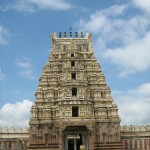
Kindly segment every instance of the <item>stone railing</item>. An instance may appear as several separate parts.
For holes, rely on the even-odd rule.
[[[10,127],[12,128],[3,127],[5,128],[0,128],[0,139],[13,138],[29,138],[29,129],[27,128],[16,128]]]
[[[86,33],[80,32],[81,33],[77,32],[74,33],[70,31],[69,33],[65,32],[59,32],[57,37],[56,34],[56,33],[51,34],[51,36],[57,38],[55,37],[60,38],[87,38],[89,34],[90,36],[91,34],[90,33]]]
[[[130,126],[124,125],[126,126],[122,126],[121,131],[121,135],[123,138],[128,137],[132,137],[130,136],[135,137],[145,137],[150,138],[150,125],[143,125],[139,126],[133,125],[128,125]]]
[[[27,134],[29,129],[27,128],[18,128],[10,127],[12,128],[5,127],[4,128],[0,128],[0,133],[25,133],[26,132]]]
[[[144,125],[138,126],[134,125],[136,126],[132,125],[128,125],[130,126],[125,125],[123,126],[122,126],[121,130],[124,131],[132,131],[130,130],[135,131],[150,131],[150,125]]]

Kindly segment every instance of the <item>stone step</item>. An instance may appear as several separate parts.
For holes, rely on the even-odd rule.
[[[104,143],[106,144],[100,143],[95,143],[94,149],[97,150],[123,150],[123,147],[121,142],[116,142],[118,143]]]

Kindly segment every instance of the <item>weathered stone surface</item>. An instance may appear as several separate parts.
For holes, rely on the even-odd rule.
[[[92,35],[87,32],[84,38],[82,32],[81,38],[73,38],[71,32],[69,38],[65,37],[61,38],[60,33],[58,38],[54,32],[51,36],[51,53],[48,61],[44,67],[42,74],[39,81],[40,81],[35,94],[36,98],[35,103],[31,108],[30,131],[30,145],[29,150],[38,147],[44,149],[50,146],[56,149],[62,150],[69,149],[70,140],[67,138],[72,137],[74,141],[76,136],[81,138],[75,141],[77,142],[81,142],[76,144],[73,142],[78,150],[80,145],[84,145],[85,148],[90,150],[97,149],[101,143],[105,143],[120,142],[120,119],[118,113],[118,109],[116,105],[112,100],[110,88],[106,84],[105,78],[100,67],[100,65],[95,58],[93,48]],[[73,127],[68,131],[65,130],[70,127]],[[82,127],[86,128],[83,132],[81,128]]]

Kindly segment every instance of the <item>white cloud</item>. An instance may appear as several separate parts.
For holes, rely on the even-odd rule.
[[[56,1],[50,0],[45,1],[41,0],[29,0],[29,2],[30,2],[37,5],[39,8],[43,9],[47,9],[51,8],[49,9],[63,10],[70,9],[71,7],[71,5],[63,0],[54,0]]]
[[[71,8],[72,6],[72,5],[64,0],[54,0],[56,1],[52,0],[22,0],[20,1],[16,1],[15,6],[14,4],[13,8],[19,11],[22,11],[33,12],[39,9],[45,9],[60,10],[67,10]]]
[[[34,80],[36,78],[33,73],[33,67],[32,60],[31,59],[27,57],[23,57],[23,58],[17,60],[16,63],[17,66],[20,67],[21,70],[18,74],[19,76],[27,78]]]
[[[150,13],[150,1],[148,0],[133,0],[133,1],[135,4],[137,6],[143,10],[149,13]]]
[[[4,79],[5,77],[5,76],[2,72],[1,67],[0,70],[0,81]]]
[[[33,5],[29,2],[25,0],[20,0],[22,1],[16,1],[16,2],[13,6],[9,6],[9,9],[11,9],[11,8],[16,10],[19,11],[30,12],[34,12],[35,10],[34,5]]]
[[[132,43],[123,47],[114,49],[109,49],[105,52],[104,57],[112,61],[113,63],[118,64],[120,65],[120,69],[121,71],[120,75],[123,76],[125,76],[131,73],[133,73],[150,69],[150,41],[150,32],[148,32],[147,35],[139,40],[136,40]]]
[[[150,98],[150,83],[145,83],[141,85],[140,85],[137,89],[131,90],[128,92],[132,94],[136,94],[138,97],[138,95],[142,96],[140,95],[147,97],[145,98]]]
[[[3,127],[26,127],[30,126],[28,125],[30,114],[30,110],[33,103],[29,100],[26,99],[21,102],[17,102],[14,104],[8,103],[4,105],[4,106],[0,108],[0,126]]]
[[[131,6],[127,5],[116,5],[106,9],[97,11],[91,14],[88,19],[80,19],[79,24],[76,26],[80,29],[79,30],[91,32],[95,35],[96,39],[97,39],[95,45],[96,48],[95,53],[97,57],[99,56],[117,65],[120,69],[120,74],[121,76],[125,76],[129,74],[147,70],[150,68],[150,61],[149,57],[150,53],[150,27],[149,16],[145,14],[140,14],[142,13],[137,14],[129,15],[128,11],[130,11]],[[133,10],[133,5],[132,8]]]
[[[125,10],[127,6],[125,5],[115,5],[107,9],[97,11],[94,13],[90,15],[88,20],[80,19],[79,24],[77,24],[77,26],[79,25],[79,28],[84,31],[91,31],[93,33],[98,34],[104,32],[105,29],[105,33],[109,31],[110,29],[110,25],[112,25],[111,21],[112,20],[108,18],[111,17],[113,17],[122,15]]]
[[[6,44],[7,42],[7,38],[10,34],[7,28],[6,28],[1,25],[0,26],[0,45]]]
[[[29,69],[33,67],[32,62],[32,60],[31,59],[27,57],[23,57],[23,58],[17,60],[17,65],[22,68],[25,69]]]
[[[125,125],[129,125],[133,124],[135,125],[146,124],[150,124],[150,104],[150,83],[145,83],[134,89],[132,89],[125,92],[121,91],[115,92],[113,92],[113,96],[115,100],[118,105],[119,111],[121,117],[122,123],[120,124]]]
[[[25,71],[20,71],[18,74],[19,76],[27,78],[34,80],[36,78],[33,74],[33,71],[31,70],[23,70]]]

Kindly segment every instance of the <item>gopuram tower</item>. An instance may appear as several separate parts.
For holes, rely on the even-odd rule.
[[[29,150],[81,150],[122,150],[122,145],[120,139],[120,118],[119,118],[117,105],[112,100],[110,88],[107,86],[104,75],[97,60],[95,59],[93,49],[92,35],[88,33],[85,35],[81,32],[80,36],[76,31],[74,36],[70,31],[68,38],[65,31],[62,36],[61,31],[56,37],[56,33],[51,34],[51,53],[47,62],[43,69],[35,95],[36,99],[34,104],[31,109],[31,117],[29,122],[30,128],[29,132],[30,140]]]

